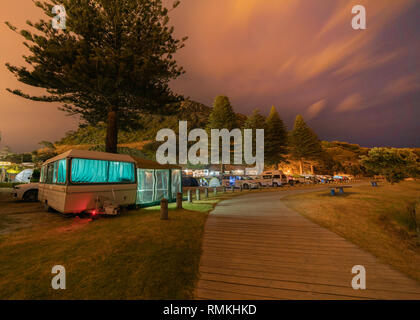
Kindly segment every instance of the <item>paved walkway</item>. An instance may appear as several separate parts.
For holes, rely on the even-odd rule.
[[[221,202],[210,215],[206,224],[203,245],[203,252],[200,265],[200,278],[196,290],[196,299],[420,299],[420,285],[399,272],[380,262],[373,256],[332,232],[308,220],[283,204],[281,198],[292,193],[309,192],[305,190],[247,194]],[[351,271],[354,265],[363,265],[366,270],[366,290],[354,290],[351,285],[351,280],[355,276]]]

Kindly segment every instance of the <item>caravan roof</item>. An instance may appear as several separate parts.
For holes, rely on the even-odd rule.
[[[69,158],[78,158],[89,159],[102,160],[115,161],[130,162],[134,163],[136,162],[131,156],[123,154],[116,154],[103,152],[83,150],[77,150],[73,149],[66,152],[56,156],[44,162],[46,164],[62,159]]]
[[[44,164],[47,164],[61,159],[70,158],[79,158],[88,159],[103,160],[114,161],[131,162],[136,163],[138,168],[151,169],[181,169],[181,167],[176,165],[166,164],[162,165],[155,161],[137,157],[132,157],[128,155],[124,154],[117,154],[102,152],[95,151],[81,150],[72,149],[45,161]]]

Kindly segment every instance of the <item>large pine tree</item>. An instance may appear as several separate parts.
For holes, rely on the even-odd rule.
[[[255,109],[251,115],[247,117],[247,118],[244,124],[244,128],[247,129],[264,129],[265,123],[265,118],[262,114],[261,116],[259,109]]]
[[[209,117],[207,129],[210,134],[211,129],[226,129],[231,130],[237,128],[237,124],[238,124],[236,115],[233,110],[232,106],[228,97],[222,95],[216,97],[214,101],[212,110]],[[220,165],[221,174],[223,177],[224,169],[224,164],[220,160]],[[219,150],[220,159],[221,159],[221,150]],[[231,150],[233,145],[231,144]]]
[[[226,129],[231,130],[237,127],[237,120],[236,115],[231,105],[229,98],[226,96],[221,95],[221,96],[216,97],[214,101],[212,110],[209,116],[208,129]]]
[[[311,160],[315,160],[319,159],[322,155],[322,148],[321,143],[314,131],[307,125],[301,115],[297,115],[295,121],[293,130],[290,135],[290,149],[292,157],[299,160],[300,168],[300,173],[303,174],[303,159]]]
[[[256,139],[256,130],[259,129],[264,129],[265,127],[265,118],[262,114],[261,116],[259,109],[255,109],[251,115],[247,117],[243,125],[244,129],[251,129],[253,130],[252,135],[252,149],[255,154],[257,153],[257,148],[262,146],[257,146]]]
[[[266,164],[271,165],[275,165],[278,169],[278,163],[285,160],[284,156],[287,152],[288,135],[286,126],[283,121],[280,117],[275,107],[272,106],[271,110],[265,122],[264,141],[264,160]]]
[[[19,90],[8,90],[13,93],[28,99],[50,102],[61,102],[63,111],[78,115],[87,123],[95,125],[99,122],[107,122],[106,151],[117,152],[118,126],[134,124],[138,114],[154,112],[166,113],[164,106],[179,99],[168,86],[169,82],[182,74],[184,69],[179,67],[173,57],[177,50],[183,47],[186,38],[179,40],[173,37],[174,28],[169,25],[168,9],[164,7],[162,0],[47,0],[33,2],[50,18],[35,23],[27,22],[29,26],[35,29],[35,33],[25,30],[19,31],[9,23],[5,23],[13,30],[20,33],[25,39],[24,45],[30,49],[30,55],[24,57],[30,68],[5,65],[22,83],[46,89],[47,94],[43,96],[31,96]],[[66,28],[58,31],[52,27],[51,18],[55,16],[52,12],[53,5],[64,5],[66,12]],[[173,8],[178,5],[180,1],[175,1]]]

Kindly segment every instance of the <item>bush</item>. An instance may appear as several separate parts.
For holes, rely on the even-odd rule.
[[[369,151],[368,156],[362,156],[360,161],[362,165],[366,170],[366,171],[385,176],[386,180],[391,183],[396,183],[403,180],[408,177],[417,177],[420,172],[420,160],[416,154],[407,149],[385,148],[374,148]]]
[[[32,182],[39,182],[40,178],[40,170],[38,169],[34,169],[33,173],[30,180]]]

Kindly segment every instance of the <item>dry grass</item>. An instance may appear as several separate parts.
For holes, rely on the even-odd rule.
[[[341,196],[331,197],[328,190],[320,192],[289,196],[284,200],[286,204],[311,220],[329,229],[375,255],[382,261],[405,273],[420,282],[420,253],[419,238],[414,227],[415,223],[407,208],[410,203],[420,200],[420,182],[409,181],[394,185],[384,184],[377,188],[366,186],[354,187]],[[420,209],[417,205],[417,225],[420,226]]]

